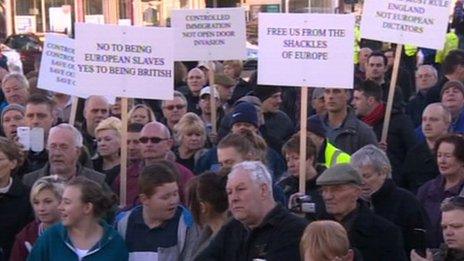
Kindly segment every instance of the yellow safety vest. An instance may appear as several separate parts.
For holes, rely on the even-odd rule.
[[[328,169],[329,168],[336,164],[345,163],[350,163],[351,161],[351,156],[337,148],[329,142],[327,140],[325,150],[325,165]]]
[[[448,54],[451,50],[458,49],[459,43],[459,39],[457,35],[456,35],[454,31],[452,31],[447,34],[446,35],[445,44],[443,49],[441,50],[437,50],[437,52],[435,58],[435,62],[438,63],[443,63],[444,59]]]

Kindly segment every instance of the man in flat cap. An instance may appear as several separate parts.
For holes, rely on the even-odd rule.
[[[323,200],[330,218],[342,224],[348,232],[351,245],[362,253],[363,260],[376,260],[380,261],[395,260],[407,260],[404,250],[402,237],[399,228],[383,218],[374,214],[362,201],[358,200],[361,195],[361,186],[363,182],[362,178],[356,170],[349,164],[338,164],[326,170],[317,178],[316,183],[321,189]]]

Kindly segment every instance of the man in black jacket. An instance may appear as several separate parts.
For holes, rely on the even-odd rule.
[[[272,182],[270,174],[262,163],[253,161],[245,161],[234,166],[228,177],[226,189],[228,196],[229,206],[233,219],[224,225],[205,250],[200,253],[195,260],[202,261],[214,260],[229,261],[255,260],[280,261],[300,260],[299,247],[299,242],[307,223],[307,221],[292,214],[274,201],[272,193]]]
[[[403,243],[400,231],[395,225],[383,218],[375,214],[362,202],[358,200],[362,192],[361,188],[363,181],[358,172],[349,164],[338,164],[328,169],[322,173],[316,181],[317,185],[321,186],[322,194],[326,209],[330,216],[329,218],[339,222],[344,226],[348,233],[351,245],[362,253],[363,260],[389,261],[394,260],[396,261],[407,260],[404,252]]]
[[[404,189],[397,187],[391,177],[391,166],[387,157],[382,150],[372,145],[366,145],[351,156],[351,163],[363,178],[364,184],[362,187],[362,198],[370,203],[374,213],[388,220],[396,225],[401,229],[405,245],[405,252],[408,253],[413,249],[417,247],[413,244],[417,241],[414,230],[418,229],[423,230],[427,227],[428,220],[427,215],[421,204],[412,193]]]
[[[386,144],[386,151],[392,167],[393,180],[399,185],[400,179],[400,174],[404,160],[408,151],[417,143],[412,123],[410,119],[402,111],[397,108],[392,109]],[[367,80],[358,85],[354,91],[352,103],[355,109],[356,115],[365,123],[372,127],[379,141],[381,138],[386,110],[386,106],[382,101],[382,88],[373,81]]]

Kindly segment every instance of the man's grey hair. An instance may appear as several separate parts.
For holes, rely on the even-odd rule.
[[[83,137],[81,133],[72,125],[67,123],[62,123],[58,125],[51,128],[50,131],[50,135],[52,135],[55,131],[62,130],[66,130],[71,132],[72,134],[74,143],[76,147],[81,148],[83,147]]]
[[[5,76],[2,81],[2,89],[3,87],[7,81],[14,79],[18,81],[21,85],[23,87],[27,89],[29,88],[29,83],[27,79],[23,74],[14,72],[15,73],[10,73]]]
[[[416,71],[415,74],[416,78],[419,72],[419,70],[427,70],[432,73],[432,75],[436,78],[434,79],[438,79],[438,73],[436,69],[432,65],[427,64],[423,65],[420,65]]]
[[[254,185],[258,185],[265,184],[267,185],[272,197],[272,178],[270,173],[267,168],[262,162],[258,161],[244,161],[233,166],[232,170],[228,176],[232,177],[238,173],[244,171],[248,173],[251,180]]]
[[[391,165],[389,160],[387,156],[384,151],[377,147],[371,144],[370,144],[363,147],[354,153],[351,157],[351,163],[354,168],[358,170],[363,167],[370,166],[374,168],[377,173],[386,172],[387,178],[391,178]]]
[[[187,107],[187,100],[185,96],[185,95],[178,91],[174,91],[173,101],[175,98],[177,97],[181,99],[186,105]],[[163,109],[167,101],[172,101],[172,100],[162,100],[162,104],[161,105]]]

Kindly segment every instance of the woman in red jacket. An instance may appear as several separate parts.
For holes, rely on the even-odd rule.
[[[21,230],[17,235],[11,254],[10,261],[25,261],[37,239],[43,232],[46,229],[60,220],[60,214],[58,210],[58,207],[60,203],[64,188],[64,181],[60,180],[57,176],[47,176],[36,181],[33,186],[30,193],[30,199],[36,219]]]

